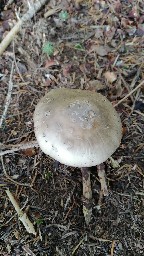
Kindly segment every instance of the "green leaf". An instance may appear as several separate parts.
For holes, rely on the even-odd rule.
[[[85,51],[84,47],[79,43],[78,43],[73,47],[76,49],[81,51]]]
[[[48,179],[52,177],[52,174],[49,170],[49,172],[45,173],[45,179],[48,180],[50,180]]]
[[[36,224],[38,225],[43,224],[44,220],[41,218],[40,218],[36,220]]]
[[[49,55],[47,56],[52,56],[54,52],[54,47],[52,43],[50,42],[46,42],[43,46],[43,50],[42,48],[43,53],[45,53]]]
[[[69,15],[67,11],[62,11],[59,13],[59,17],[62,21],[66,21],[69,17]]]

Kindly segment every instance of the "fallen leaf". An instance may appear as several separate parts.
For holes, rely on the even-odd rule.
[[[48,68],[55,65],[59,65],[58,61],[53,59],[49,60],[46,60],[45,67],[46,68]]]
[[[80,9],[81,0],[80,2],[78,1],[74,1],[75,9],[78,10]]]
[[[32,156],[36,154],[36,152],[34,148],[29,148],[25,150],[22,150],[23,155],[31,157]]]
[[[94,51],[100,56],[106,56],[107,55],[109,51],[108,47],[97,45],[92,45],[90,49],[90,52]]]
[[[108,82],[112,83],[117,79],[117,75],[113,72],[108,71],[104,73],[104,75]]]
[[[105,35],[108,39],[109,41],[113,39],[111,38],[113,38],[115,34],[116,28],[108,26],[107,25],[107,30],[105,31]]]
[[[120,1],[119,0],[115,2],[114,1],[113,6],[114,10],[118,13],[121,13],[122,5]]]
[[[20,62],[18,62],[17,65],[20,73],[23,74],[27,72],[27,69],[25,64]]]
[[[127,132],[127,128],[128,127],[124,126],[122,128],[122,135],[124,136]]]
[[[137,27],[135,34],[140,37],[144,36],[144,25],[142,24],[138,25],[138,29]]]
[[[136,18],[136,20],[139,16],[138,10],[136,6],[133,6],[132,10],[129,12],[129,17],[132,18]]]
[[[107,86],[103,83],[102,83],[98,80],[93,80],[89,81],[89,88],[87,88],[91,91],[95,90],[93,91],[97,90],[96,91],[105,89],[106,87]]]
[[[79,66],[80,70],[85,74],[87,73],[87,69],[85,64],[84,63],[80,65]]]
[[[95,33],[95,38],[102,38],[104,33],[103,30],[104,29],[96,28]]]
[[[63,75],[64,76],[66,77],[69,76],[71,69],[72,65],[70,64],[65,64],[67,65],[63,65],[63,71],[62,69]]]
[[[144,22],[144,15],[141,15],[139,19],[139,24],[143,24]]]

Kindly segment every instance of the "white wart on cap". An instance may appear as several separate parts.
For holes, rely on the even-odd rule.
[[[120,143],[122,135],[122,128],[120,119],[117,112],[107,98],[98,93],[76,89],[53,89],[42,98],[36,107],[34,114],[34,124],[35,134],[39,145],[43,152],[63,164],[75,167],[88,167],[100,164],[108,159],[116,150]]]

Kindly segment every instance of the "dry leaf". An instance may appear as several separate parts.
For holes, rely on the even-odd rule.
[[[93,91],[97,90],[96,91],[105,89],[106,87],[106,85],[102,83],[98,80],[93,80],[89,81],[89,90],[92,90],[90,91],[95,90]]]
[[[31,157],[32,156],[36,154],[36,152],[34,148],[29,148],[25,150],[22,150],[23,155]]]
[[[118,13],[121,13],[122,6],[121,1],[120,2],[119,0],[115,2],[114,0],[113,6],[114,10]]]
[[[117,79],[117,75],[113,72],[108,71],[104,73],[104,75],[108,82],[112,83]]]
[[[107,40],[112,40],[112,38],[113,38],[115,34],[116,28],[114,27],[107,26],[108,28],[105,33],[105,36],[109,39]]]
[[[95,45],[92,45],[90,49],[90,52],[94,51],[100,56],[106,56],[107,55],[109,51],[108,47]]]
[[[70,64],[67,64],[63,65],[62,73],[63,71],[63,76],[68,77],[70,74],[71,69],[72,65]]]
[[[132,18],[136,18],[136,20],[139,16],[139,15],[138,11],[137,6],[133,6],[132,10],[129,12],[129,17]]]
[[[58,61],[53,59],[49,60],[46,60],[45,67],[46,68],[48,68],[55,65],[59,65]]]

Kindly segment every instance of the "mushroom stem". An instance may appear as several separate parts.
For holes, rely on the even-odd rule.
[[[86,224],[88,225],[91,219],[92,211],[92,193],[91,186],[90,173],[90,169],[86,167],[82,167],[84,168],[81,168],[82,177],[83,189],[83,212]]]
[[[107,196],[108,194],[108,190],[106,182],[105,173],[105,167],[103,163],[99,165],[97,165],[97,170],[99,179],[101,186],[101,190],[104,196]]]

